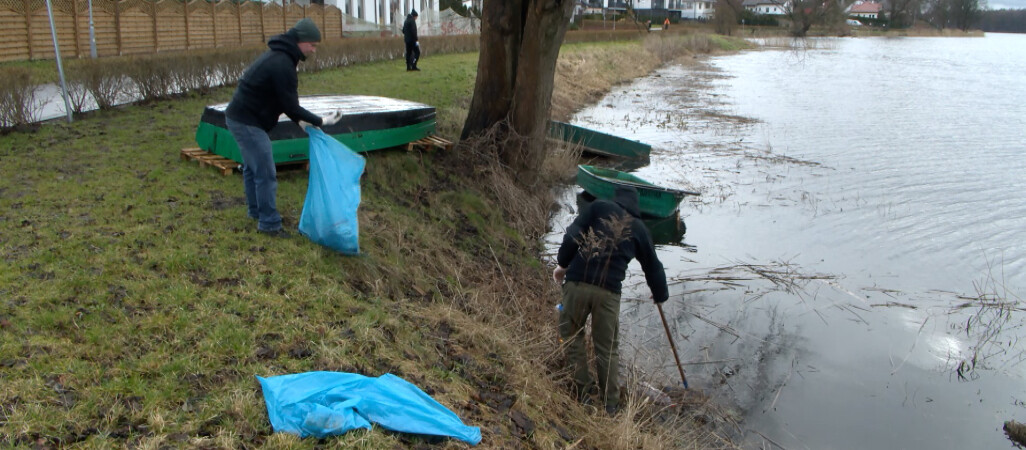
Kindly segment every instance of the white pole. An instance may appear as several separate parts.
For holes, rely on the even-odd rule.
[[[97,59],[97,51],[96,46],[94,26],[93,13],[92,0],[88,0],[89,29],[90,53],[92,59]]]
[[[50,0],[46,0],[46,3],[49,19],[52,37],[55,49],[55,54],[62,92],[62,96],[64,100],[67,120],[70,124],[72,121],[72,110],[68,96],[66,83],[59,50],[59,46],[53,17],[51,1]]]

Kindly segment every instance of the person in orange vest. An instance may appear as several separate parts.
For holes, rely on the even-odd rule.
[[[670,23],[670,21],[668,17],[666,18],[665,19],[663,25],[663,30],[668,30]]]

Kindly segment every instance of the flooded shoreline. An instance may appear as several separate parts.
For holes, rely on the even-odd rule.
[[[575,123],[653,144],[652,163],[635,171],[640,177],[673,187],[703,191],[702,197],[686,201],[681,208],[688,231],[681,243],[658,248],[671,282],[671,301],[666,305],[692,385],[743,414],[738,433],[743,447],[782,445],[788,448],[994,447],[1007,444],[1000,428],[1004,420],[1024,419],[1022,351],[1017,350],[1023,310],[1017,294],[1023,281],[1021,253],[1015,245],[1021,197],[1013,187],[985,186],[1002,190],[998,211],[983,211],[983,218],[961,205],[973,185],[960,185],[958,170],[968,173],[999,168],[996,178],[1014,177],[1022,168],[1005,163],[1006,148],[1001,140],[974,158],[980,168],[941,159],[959,132],[925,141],[908,109],[892,119],[869,118],[875,125],[881,120],[901,121],[912,144],[907,146],[881,126],[889,144],[864,136],[861,143],[831,127],[853,119],[850,103],[826,96],[788,109],[787,84],[817,78],[838,52],[873,71],[873,62],[859,59],[861,52],[878,52],[873,58],[905,56],[888,41],[860,40],[808,54],[797,66],[781,52],[761,52],[714,58],[707,66],[667,68],[618,90],[573,118]],[[623,360],[662,381],[677,379],[665,337],[640,275],[635,271],[626,279],[621,324]],[[562,232],[566,217],[556,217],[548,243]],[[909,70],[937,70],[913,56]],[[563,202],[568,217],[573,210],[573,189],[568,189]],[[1005,254],[986,269],[989,251]],[[987,243],[967,251],[958,241]],[[837,87],[811,89],[819,96]],[[809,113],[816,113],[822,122],[809,121]]]

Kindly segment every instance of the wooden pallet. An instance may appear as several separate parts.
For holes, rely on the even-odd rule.
[[[421,150],[430,150],[436,148],[447,151],[451,150],[454,144],[453,142],[436,135],[430,135],[421,139],[411,142],[407,144],[407,151],[413,151],[414,149]]]
[[[241,168],[241,165],[235,161],[211,153],[197,148],[183,148],[180,153],[181,160],[194,160],[198,162],[201,167],[206,166],[210,166],[216,168],[225,176],[231,174],[234,169]]]

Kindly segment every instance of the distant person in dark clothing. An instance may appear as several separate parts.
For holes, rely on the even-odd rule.
[[[418,12],[414,9],[406,17],[402,30],[404,36],[406,65],[407,71],[417,71],[421,70],[417,66],[420,56],[420,49],[416,22],[418,18]]]
[[[281,217],[276,207],[277,178],[270,138],[268,132],[278,124],[279,117],[283,113],[302,127],[331,125],[339,121],[340,113],[321,117],[301,107],[299,103],[297,65],[309,55],[314,53],[321,38],[320,32],[311,19],[305,17],[286,33],[272,37],[268,43],[269,49],[256,59],[241,76],[233,97],[226,110],[226,124],[240,150],[243,160],[243,179],[249,217],[258,220],[257,231],[275,237],[289,237],[288,233],[282,229]]]
[[[597,200],[585,208],[567,229],[557,255],[557,266],[553,272],[553,280],[562,284],[562,308],[559,315],[559,334],[565,343],[567,362],[573,372],[573,383],[579,400],[588,403],[595,386],[588,363],[584,329],[590,314],[592,321],[592,338],[595,351],[598,380],[598,392],[607,412],[613,416],[619,407],[618,364],[618,335],[621,286],[630,260],[638,258],[655,302],[662,303],[668,299],[668,289],[664,269],[658,258],[649,232],[640,218],[638,191],[631,187],[618,187],[615,194],[615,201]]]

